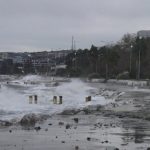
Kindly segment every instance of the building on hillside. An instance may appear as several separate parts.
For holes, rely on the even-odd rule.
[[[150,30],[142,30],[137,32],[137,36],[143,38],[150,38]]]
[[[2,61],[8,58],[8,53],[6,52],[0,52],[0,60]]]
[[[23,64],[24,63],[25,55],[24,53],[20,53],[6,52],[1,52],[0,55],[0,59],[1,61],[8,60],[13,60],[11,61],[15,64]]]

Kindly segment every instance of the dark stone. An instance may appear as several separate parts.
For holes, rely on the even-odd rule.
[[[70,129],[71,128],[70,124],[67,124],[66,127],[66,129]]]
[[[150,147],[148,147],[147,150],[150,150]]]
[[[75,150],[79,150],[79,146],[75,146]]]
[[[21,119],[20,123],[22,126],[33,125],[33,127],[38,120],[37,116],[34,114],[28,114],[26,115]]]
[[[74,118],[74,122],[77,123],[79,122],[79,119],[78,118]]]
[[[61,141],[61,143],[65,143],[65,141]]]
[[[105,142],[106,143],[108,143],[107,139]]]
[[[89,137],[87,137],[87,141],[91,141],[91,138]]]
[[[59,122],[58,124],[62,126],[63,124],[64,126],[64,122]]]
[[[39,126],[37,127],[33,128],[37,131],[41,130],[41,127]]]
[[[10,133],[12,133],[12,130],[9,130]]]
[[[59,82],[55,82],[54,84],[53,82],[53,86],[59,86],[60,85]]]

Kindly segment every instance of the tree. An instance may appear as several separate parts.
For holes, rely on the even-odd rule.
[[[125,50],[129,50],[130,52],[131,48],[131,45],[134,45],[136,40],[136,36],[133,34],[132,34],[126,33],[128,34],[124,34],[123,37],[122,37],[120,42],[117,43],[121,46],[121,48]]]
[[[97,73],[98,68],[97,70],[98,64],[98,48],[96,46],[92,45],[90,50],[89,53],[89,58],[92,72],[96,72]]]

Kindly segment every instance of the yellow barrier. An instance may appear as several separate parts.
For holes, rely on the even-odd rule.
[[[87,102],[91,101],[91,96],[89,96],[85,98],[86,103]]]
[[[33,100],[33,97],[31,96],[29,96],[29,104],[32,104]]]

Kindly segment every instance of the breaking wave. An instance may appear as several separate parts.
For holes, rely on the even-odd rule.
[[[69,108],[80,108],[85,107],[88,105],[95,105],[99,104],[103,105],[107,103],[108,103],[103,96],[95,96],[99,89],[91,87],[86,83],[78,79],[68,79],[48,77],[44,77],[35,75],[28,75],[30,76],[21,77],[17,79],[13,78],[10,82],[4,81],[6,82],[1,83],[0,96],[0,114],[1,120],[8,120],[16,118],[20,118],[24,115],[30,113],[41,113],[48,114],[57,113]],[[54,95],[55,96],[62,96],[63,98],[63,104],[61,105],[54,105],[52,100]],[[29,104],[29,96],[32,95],[37,95],[38,97],[38,103],[36,104]],[[87,103],[85,101],[85,97],[91,95],[92,95],[92,101]]]

